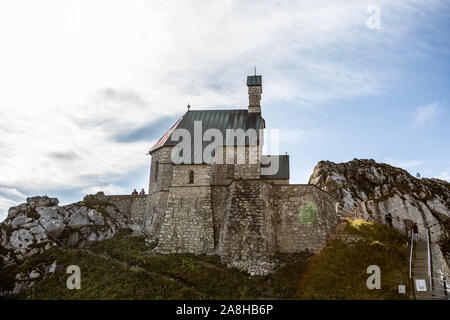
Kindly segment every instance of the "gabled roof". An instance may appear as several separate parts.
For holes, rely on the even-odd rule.
[[[164,135],[150,150],[149,153],[150,153],[164,146],[174,146],[178,144],[178,141],[172,141],[171,136],[175,129],[185,129],[189,131],[192,138],[194,137],[194,121],[202,121],[202,133],[211,128],[217,129],[221,132],[224,139],[226,139],[226,129],[241,129],[245,131],[249,129],[255,129],[257,134],[257,143],[259,143],[260,137],[259,129],[264,127],[264,121],[260,113],[249,113],[247,109],[235,109],[233,110],[195,110],[186,112]],[[210,143],[211,142],[204,142],[204,147]],[[246,141],[246,145],[248,145],[248,141]]]
[[[183,117],[181,117],[164,135],[163,137],[159,139],[155,145],[150,149],[149,154],[156,150],[165,145],[167,141],[170,137],[173,131],[177,128],[181,121],[182,121]]]

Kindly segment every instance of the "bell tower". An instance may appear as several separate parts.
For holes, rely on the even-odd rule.
[[[262,76],[260,75],[256,75],[256,71],[254,76],[247,76],[247,81],[249,100],[248,112],[251,113],[261,113],[261,105],[260,105],[262,90]]]

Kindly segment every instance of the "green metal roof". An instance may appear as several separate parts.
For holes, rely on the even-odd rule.
[[[260,75],[256,75],[252,76],[247,76],[247,86],[262,86],[262,76]]]
[[[172,141],[171,136],[174,130],[179,129],[185,129],[189,131],[193,142],[194,136],[194,123],[197,121],[201,121],[202,125],[202,134],[207,130],[212,128],[217,129],[221,132],[224,139],[223,143],[226,144],[226,129],[241,129],[245,131],[249,129],[255,129],[257,134],[257,142],[259,145],[260,135],[259,129],[262,129],[263,121],[260,113],[248,113],[247,109],[231,109],[229,110],[199,110],[189,111],[173,126],[167,132],[150,150],[150,153],[164,146],[173,146],[177,145],[179,141]],[[211,142],[206,141],[202,143],[204,149]],[[245,145],[249,145],[248,139],[245,140]],[[239,145],[235,140],[234,145]]]
[[[202,121],[202,134],[207,130],[212,128],[217,129],[221,132],[224,139],[223,143],[226,144],[226,129],[241,129],[245,131],[249,129],[255,129],[257,134],[257,142],[259,145],[260,139],[260,129],[264,127],[263,120],[260,113],[248,113],[247,109],[236,110],[201,110],[189,111],[174,124],[154,146],[150,149],[150,153],[164,146],[174,146],[178,144],[178,141],[172,141],[171,136],[176,129],[185,129],[189,131],[191,135],[191,151],[194,153],[193,141],[194,137],[194,121]],[[263,163],[269,163],[268,159],[277,157],[279,166],[278,171],[272,175],[260,175],[265,179],[289,179],[289,155],[263,155],[264,160]],[[203,149],[212,142],[204,140],[202,144]],[[247,138],[244,145],[250,145]],[[238,141],[234,141],[234,145],[239,145]],[[193,153],[191,158],[194,159]],[[262,167],[267,166],[262,164]]]

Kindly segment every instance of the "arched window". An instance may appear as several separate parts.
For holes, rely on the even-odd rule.
[[[194,182],[194,172],[195,171],[191,170],[189,172],[189,184],[193,184]]]

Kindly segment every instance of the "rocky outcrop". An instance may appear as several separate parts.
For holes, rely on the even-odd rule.
[[[120,229],[134,229],[134,225],[129,222],[127,217],[112,204],[99,200],[94,196],[87,196],[83,201],[63,206],[58,206],[59,200],[43,196],[28,198],[26,203],[9,209],[7,218],[0,225],[0,267],[12,265],[25,259],[37,253],[41,253],[55,245],[70,246],[83,246],[90,242],[110,238]],[[31,275],[29,280],[33,280]]]
[[[23,271],[16,274],[14,278],[14,284],[11,290],[0,290],[0,297],[5,297],[11,295],[17,294],[25,290],[34,286],[38,282],[42,280],[52,276],[59,270],[63,268],[63,264],[59,263],[55,260],[52,264],[41,264],[37,265],[30,271]]]
[[[353,213],[362,218],[377,222],[385,222],[385,215],[390,212],[393,217],[393,226],[400,230],[405,231],[405,220],[410,220],[417,223],[419,228],[419,234],[424,239],[429,228],[432,242],[445,244],[448,240],[450,233],[450,183],[437,179],[415,178],[406,171],[383,163],[378,163],[373,160],[355,159],[345,163],[335,163],[328,161],[322,161],[317,164],[308,182],[334,195],[341,201],[338,209],[345,213]]]

